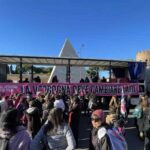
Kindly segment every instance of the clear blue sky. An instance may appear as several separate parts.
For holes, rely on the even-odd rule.
[[[122,59],[135,59],[136,52],[141,50],[150,49],[150,0],[0,0],[0,54],[19,55],[46,56],[58,56],[59,53],[66,38],[68,38],[78,53],[81,49],[81,56],[88,58]],[[84,47],[80,46],[84,44]]]

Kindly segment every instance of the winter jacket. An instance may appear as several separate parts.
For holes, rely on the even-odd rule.
[[[12,135],[11,138],[9,138],[8,146],[8,150],[29,150],[30,143],[31,141],[31,137],[29,133],[28,132],[25,127],[21,126],[18,126],[17,129],[16,133]],[[10,135],[13,134],[9,132],[11,131],[2,130],[1,128],[0,133],[0,138],[7,138],[11,136]]]
[[[101,139],[98,139],[98,130],[101,128],[103,127],[101,127],[97,129],[95,128],[92,129],[90,141],[89,150],[111,150],[111,145],[110,140],[107,134],[103,135]]]

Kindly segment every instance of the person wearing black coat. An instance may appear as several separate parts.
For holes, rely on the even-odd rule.
[[[94,111],[91,116],[92,125],[93,127],[91,131],[89,145],[89,150],[111,150],[111,143],[109,138],[107,134],[107,129],[108,127],[106,123],[105,125],[105,121],[104,112],[100,109],[98,109]]]
[[[69,106],[69,126],[71,127],[76,143],[76,147],[78,147],[78,141],[79,127],[80,118],[81,114],[80,104],[80,100],[77,96],[73,96],[75,97],[71,98],[71,102]]]

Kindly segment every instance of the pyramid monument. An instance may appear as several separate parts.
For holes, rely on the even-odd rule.
[[[76,66],[78,67],[74,66],[76,67],[70,67],[70,83],[79,83],[79,82],[81,78],[85,79],[86,75],[86,71],[84,67],[80,66],[82,67]],[[53,77],[56,75],[59,83],[66,83],[66,66],[54,66],[48,81],[48,83],[52,82]],[[59,57],[64,57],[75,58],[79,58],[75,50],[72,46],[69,40],[67,39],[66,39],[62,48],[60,52]]]

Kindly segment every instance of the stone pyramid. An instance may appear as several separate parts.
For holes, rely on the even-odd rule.
[[[66,66],[54,66],[48,81],[49,84],[52,80],[53,76],[57,76],[59,84],[60,83],[66,83]],[[81,78],[85,79],[86,73],[86,72],[85,68],[81,66],[82,67],[70,67],[71,72],[70,73],[70,78],[71,76],[70,81],[72,83],[79,83],[79,82]],[[75,50],[72,46],[69,40],[67,40],[69,39],[65,40],[64,44],[60,52],[59,57],[65,57],[74,58],[78,58],[78,56]]]

